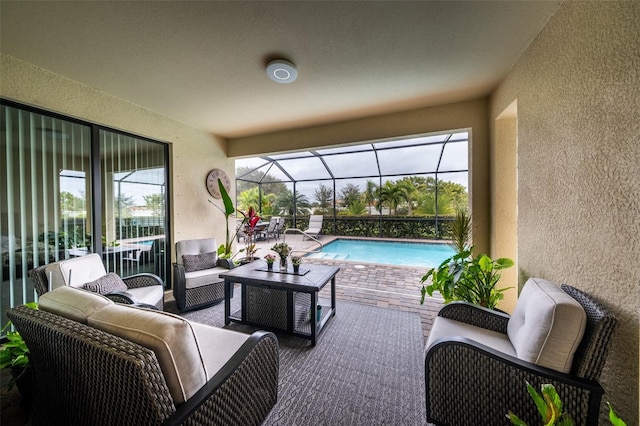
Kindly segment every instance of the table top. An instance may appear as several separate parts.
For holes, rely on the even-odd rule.
[[[266,262],[262,260],[257,260],[247,264],[236,267],[226,272],[219,274],[220,277],[234,282],[257,285],[265,285],[285,289],[289,289],[309,291],[318,291],[339,272],[340,268],[333,266],[310,264],[304,264],[300,267],[309,271],[303,275],[297,275],[289,273],[280,273],[276,265],[273,271],[269,271],[257,270],[266,268]]]

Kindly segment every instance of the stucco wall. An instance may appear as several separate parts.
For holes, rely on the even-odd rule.
[[[638,424],[638,335],[638,320],[640,269],[640,87],[640,2],[565,2],[515,65],[506,79],[494,93],[491,102],[491,121],[517,98],[518,166],[518,260],[521,271],[528,276],[542,277],[560,283],[568,283],[596,296],[613,309],[620,323],[601,381],[606,393],[603,401],[610,401],[628,424]],[[504,166],[497,156],[494,171]],[[503,147],[494,145],[494,151]]]
[[[489,252],[490,219],[489,168],[489,127],[487,122],[488,110],[488,98],[474,100],[452,104],[329,124],[229,140],[229,157],[252,156],[269,152],[273,152],[324,147],[339,144],[346,144],[401,136],[462,129],[471,129],[470,136],[471,154],[469,159],[470,181],[469,193],[474,222],[478,224],[474,229],[473,241],[477,250],[484,252]]]
[[[168,143],[170,152],[171,188],[171,225],[173,241],[192,238],[217,237],[222,243],[225,237],[224,215],[207,202],[210,198],[204,183],[208,171],[213,168],[222,168],[232,177],[234,173],[234,161],[227,158],[224,152],[226,145],[224,140],[102,92],[7,55],[0,56],[0,96],[23,103]]]

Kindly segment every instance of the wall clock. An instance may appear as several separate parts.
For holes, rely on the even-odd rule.
[[[208,191],[212,197],[217,198],[221,198],[221,195],[218,184],[218,179],[220,179],[227,193],[230,191],[231,182],[227,174],[223,170],[219,169],[212,169],[208,174],[206,178],[206,186]]]

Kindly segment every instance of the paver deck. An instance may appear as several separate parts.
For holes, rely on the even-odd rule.
[[[305,258],[303,262],[308,263],[338,266],[340,270],[336,282],[336,299],[350,301],[386,308],[418,313],[421,319],[425,343],[436,315],[442,306],[443,302],[441,298],[433,297],[427,297],[424,304],[420,305],[420,279],[428,271],[428,267],[414,267],[383,265],[372,263],[322,259]],[[319,246],[311,240],[303,241],[301,235],[285,235],[285,241],[294,248],[294,254],[299,254],[306,250],[310,250]],[[276,242],[273,238],[269,241],[260,241],[256,243],[258,250],[255,256],[262,257],[269,253],[274,254],[270,249]],[[321,236],[319,239],[324,245],[336,238],[332,236]],[[326,288],[320,292],[319,298],[329,298],[330,294]]]

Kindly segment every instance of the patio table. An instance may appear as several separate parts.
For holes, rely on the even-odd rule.
[[[335,290],[336,276],[340,269],[334,266],[318,265],[302,265],[298,274],[291,269],[280,271],[276,265],[273,271],[268,271],[266,262],[259,260],[232,269],[219,275],[225,282],[225,326],[232,321],[281,331],[310,340],[312,347],[316,345],[318,335],[336,312],[336,303]],[[321,306],[321,317],[317,318],[318,292],[329,282],[331,282],[331,306]],[[237,312],[231,313],[231,297],[235,283],[241,284],[241,307]]]

